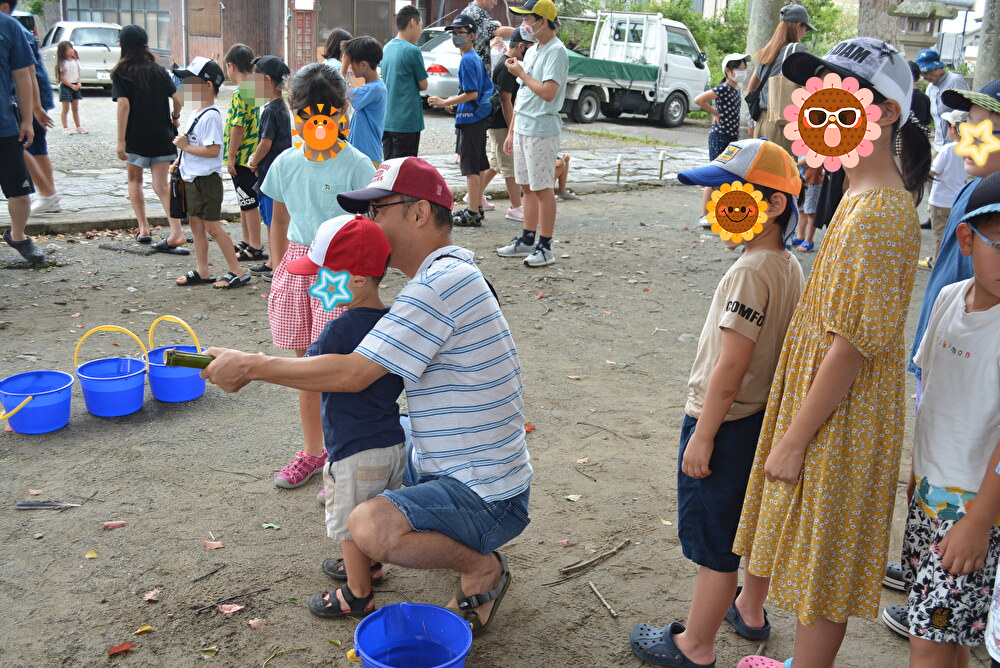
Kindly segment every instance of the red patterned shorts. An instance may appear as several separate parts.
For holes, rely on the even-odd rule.
[[[336,318],[347,309],[340,307],[327,311],[318,299],[309,295],[308,290],[317,280],[317,276],[300,276],[289,273],[286,269],[286,263],[305,255],[309,248],[291,241],[287,250],[279,265],[274,271],[268,301],[268,316],[274,345],[279,348],[289,350],[306,350],[310,344],[317,339],[326,323]]]

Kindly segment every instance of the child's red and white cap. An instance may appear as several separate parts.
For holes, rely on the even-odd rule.
[[[454,198],[443,177],[431,164],[420,158],[411,156],[386,160],[377,169],[367,188],[342,193],[337,196],[340,206],[347,211],[359,213],[366,212],[371,201],[383,198],[395,193],[438,204],[450,210],[453,208]]]
[[[326,221],[319,228],[307,254],[288,263],[285,270],[294,275],[316,275],[322,267],[336,272],[345,271],[354,276],[380,277],[384,275],[391,249],[389,242],[382,230],[371,220],[360,215],[342,215]]]

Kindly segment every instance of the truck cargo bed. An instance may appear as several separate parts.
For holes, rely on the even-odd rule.
[[[655,83],[659,75],[659,68],[655,66],[632,63],[619,62],[590,58],[569,50],[569,78],[570,82],[577,78],[600,78],[614,80],[622,83],[635,82],[646,82]]]

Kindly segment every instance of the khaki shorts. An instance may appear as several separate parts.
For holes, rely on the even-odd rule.
[[[940,207],[933,205],[929,205],[932,233],[935,243],[938,244],[942,241],[947,222],[950,216],[951,208]]]
[[[193,181],[185,183],[184,190],[186,201],[187,214],[205,221],[216,221],[221,220],[222,216],[221,210],[223,198],[223,185],[222,178],[217,172],[209,175],[196,177]]]
[[[406,464],[406,451],[404,442],[394,446],[366,450],[329,464],[323,470],[324,486],[327,492],[325,510],[327,533],[330,538],[340,541],[351,539],[348,527],[348,518],[355,507],[387,490],[395,490],[401,488]]]
[[[559,145],[559,136],[545,137],[532,137],[521,134],[515,131],[513,146],[515,179],[518,185],[526,186],[532,191],[539,191],[554,188],[555,180],[554,176]]]
[[[492,128],[488,130],[487,145],[487,149],[490,169],[494,171],[500,176],[505,179],[514,177],[514,159],[512,155],[507,155],[503,150],[503,145],[506,139],[508,132],[508,128]]]

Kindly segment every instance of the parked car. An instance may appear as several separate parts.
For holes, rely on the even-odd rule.
[[[59,80],[56,68],[58,44],[62,41],[71,41],[79,55],[81,67],[81,81],[84,86],[100,86],[109,90],[111,86],[110,71],[120,59],[119,36],[122,26],[112,23],[80,22],[56,22],[44,37],[41,46],[42,60],[49,72],[54,88],[58,88]],[[169,69],[172,63],[171,55],[167,50],[151,49],[159,64]]]
[[[450,34],[441,28],[427,28],[422,32],[421,39],[426,38],[420,48],[422,52],[425,68],[428,74],[428,84],[426,90],[419,92],[422,97],[436,96],[446,98],[456,95],[458,91],[458,70],[462,55],[458,48],[452,43]]]
[[[28,12],[17,10],[11,11],[11,16],[15,19],[30,32],[34,35],[36,42],[38,39],[38,33],[34,15]]]

